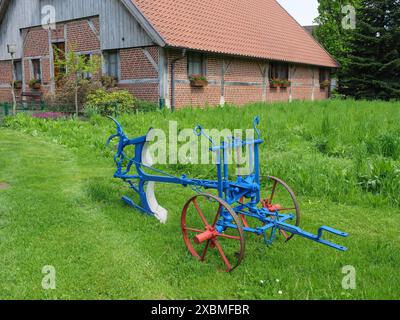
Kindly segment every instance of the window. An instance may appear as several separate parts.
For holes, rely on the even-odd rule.
[[[40,59],[32,59],[31,61],[32,67],[32,71],[33,79],[41,81],[42,80],[41,67],[41,63]]]
[[[319,78],[320,83],[323,83],[327,81],[330,81],[330,69],[324,68],[320,68],[319,72],[319,76],[320,80]]]
[[[22,81],[22,62],[20,61],[14,61],[14,77],[15,81]]]
[[[117,51],[110,51],[104,53],[105,67],[105,73],[109,76],[114,78],[118,80],[119,78],[119,52]]]
[[[65,53],[65,42],[59,42],[53,44],[54,62],[55,60],[54,69],[54,75],[55,79],[59,80],[64,76],[66,72],[64,62],[66,58]]]
[[[270,67],[270,79],[289,80],[289,65],[284,63],[272,63]]]
[[[205,76],[205,59],[203,54],[197,53],[190,53],[188,56],[188,75],[189,77],[193,75],[200,75]]]
[[[80,75],[82,79],[85,79],[90,80],[92,78],[92,74],[88,72],[82,72]],[[91,55],[89,54],[83,54],[82,56],[85,63],[86,65],[91,59]]]

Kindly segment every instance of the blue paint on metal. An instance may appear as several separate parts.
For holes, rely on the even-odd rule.
[[[286,222],[293,220],[295,216],[293,213],[283,214],[276,212],[271,212],[267,209],[258,207],[261,200],[259,155],[259,147],[263,142],[258,126],[261,118],[257,117],[253,124],[258,139],[242,141],[235,139],[230,143],[224,143],[220,146],[215,145],[214,141],[206,134],[201,126],[197,126],[194,130],[195,135],[199,137],[203,135],[209,140],[212,146],[209,151],[217,153],[217,180],[192,179],[185,176],[176,177],[155,168],[144,165],[142,159],[143,150],[147,140],[147,135],[130,140],[125,134],[121,125],[117,120],[111,118],[116,125],[117,130],[116,134],[110,136],[107,141],[107,145],[115,138],[119,139],[114,160],[117,167],[114,177],[122,180],[128,183],[133,191],[139,196],[140,204],[136,204],[133,200],[125,196],[121,199],[128,205],[148,215],[154,216],[147,199],[145,187],[148,182],[155,182],[181,185],[185,187],[190,186],[197,192],[208,189],[217,190],[220,198],[224,199],[232,208],[236,214],[258,220],[263,225],[257,228],[244,227],[243,231],[263,236],[266,244],[271,245],[276,238],[278,231],[288,232],[341,251],[347,251],[347,248],[323,239],[324,232],[347,238],[347,233],[325,226],[320,227],[316,236]],[[251,174],[245,177],[239,176],[236,181],[230,181],[227,162],[227,150],[241,148],[245,146],[251,146],[254,169]],[[229,228],[237,230],[237,225],[233,224],[232,218],[228,212],[222,212],[221,217],[217,224],[218,231],[222,232]],[[135,158],[129,158],[124,151],[128,146],[135,146]],[[243,204],[239,201],[243,198],[250,199],[249,203]],[[136,174],[129,174],[134,166]],[[154,174],[148,174],[145,169],[154,172]]]

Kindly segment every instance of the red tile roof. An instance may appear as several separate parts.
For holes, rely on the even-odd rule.
[[[331,67],[338,67],[337,62],[274,0],[132,0],[157,31],[164,39],[168,46],[177,47],[220,53],[282,61]]]

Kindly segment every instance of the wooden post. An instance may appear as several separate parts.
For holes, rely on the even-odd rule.
[[[269,64],[265,64],[263,65],[259,64],[260,72],[261,70],[262,80],[262,101],[265,102],[267,101],[267,86],[269,70]]]
[[[54,55],[54,50],[52,40],[52,31],[50,27],[48,29],[48,35],[49,55],[49,59],[50,71],[49,69],[50,75],[50,91],[53,96],[55,93],[55,74],[54,70],[55,66]]]
[[[294,80],[294,76],[296,72],[296,67],[291,65],[289,67],[289,81],[291,81],[291,84],[289,90],[289,102],[291,103],[293,100],[293,92]]]
[[[311,100],[314,101],[315,99],[315,70],[313,67],[312,72],[312,91]]]
[[[222,60],[221,75],[221,92],[220,105],[223,106],[225,105],[225,76],[230,66],[231,62],[226,63],[225,59]]]
[[[14,65],[14,55],[15,54],[11,53],[11,67],[12,79],[11,88],[13,103],[13,116],[16,116],[17,108],[16,98],[15,94],[14,81],[15,83]]]

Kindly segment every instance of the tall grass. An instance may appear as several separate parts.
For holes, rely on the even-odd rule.
[[[400,103],[394,102],[321,101],[323,102],[295,102],[291,104],[254,104],[241,108],[229,107],[223,108],[185,109],[172,114],[166,111],[152,112],[143,114],[124,116],[119,119],[123,124],[126,132],[132,137],[145,134],[150,127],[159,128],[168,131],[168,121],[177,121],[179,129],[192,128],[197,124],[202,124],[206,128],[251,129],[253,117],[260,114],[262,121],[260,127],[266,143],[262,148],[261,157],[261,170],[263,175],[273,175],[281,177],[290,183],[298,194],[309,197],[322,197],[335,202],[375,206],[384,205],[400,206]],[[24,115],[19,115],[15,118],[5,118],[4,126],[23,131],[32,135],[46,136],[56,143],[67,146],[83,154],[93,154],[93,159],[100,157],[109,159],[112,167],[112,150],[105,148],[104,143],[106,138],[115,131],[112,121],[96,116],[87,121],[34,119]],[[173,174],[184,173],[190,176],[209,178],[216,175],[208,166],[179,165],[166,168]]]

